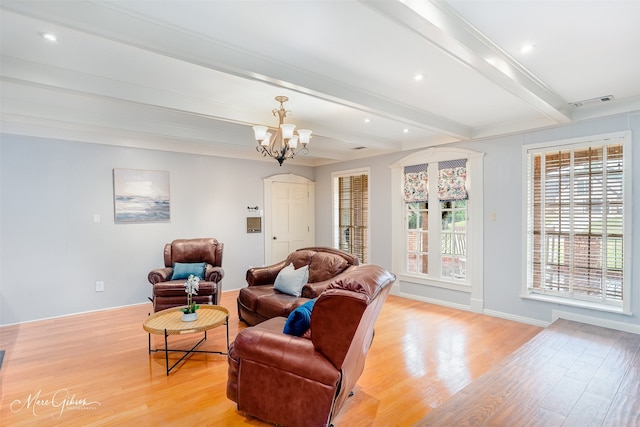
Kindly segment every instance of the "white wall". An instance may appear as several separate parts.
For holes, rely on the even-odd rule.
[[[334,233],[332,226],[333,217],[332,172],[370,167],[369,186],[369,204],[371,237],[369,263],[378,265],[390,271],[392,255],[390,242],[391,238],[390,216],[391,172],[390,165],[400,157],[407,155],[407,153],[399,153],[394,155],[374,157],[320,167],[316,167],[316,182],[315,186],[316,202],[316,245],[321,246],[331,246]]]
[[[165,243],[177,238],[214,237],[225,244],[223,263],[224,272],[223,289],[242,288],[247,267],[264,264],[264,234],[246,234],[247,205],[263,207],[263,178],[280,173],[294,173],[314,180],[312,167],[280,166],[275,161],[269,162],[222,158],[2,134],[0,141],[0,324],[8,324],[106,308],[146,302],[152,291],[147,279],[149,270],[163,266],[163,248]],[[170,223],[113,224],[113,168],[164,170],[170,173],[171,219]],[[97,280],[104,280],[105,292],[94,291]],[[101,222],[94,223],[94,214],[100,215]]]
[[[596,324],[619,326],[631,325],[633,331],[640,332],[640,225],[640,126],[640,112],[636,112],[496,138],[489,138],[452,145],[485,153],[484,162],[484,311],[490,314],[543,325],[552,321],[555,309],[581,319],[585,316],[595,319]],[[633,142],[632,165],[634,170],[633,205],[633,230],[626,237],[631,238],[633,247],[631,308],[633,312],[632,316],[598,312],[525,299],[521,298],[523,236],[522,211],[522,147],[527,144],[609,133],[631,130]],[[330,200],[332,172],[367,166],[371,168],[371,262],[389,269],[391,265],[391,210],[390,165],[411,153],[404,152],[362,160],[352,161],[316,168],[316,216],[317,244],[331,245],[331,204],[319,202]],[[411,283],[400,282],[400,289],[403,295],[422,300],[434,300],[451,306],[469,306],[470,295]],[[496,212],[496,221],[490,221],[490,212]]]
[[[0,139],[0,325],[142,302],[151,294],[146,272],[161,265],[164,242],[183,237],[213,236],[225,243],[223,289],[244,287],[244,274],[249,266],[263,264],[263,235],[245,233],[246,206],[263,206],[263,178],[280,173],[296,173],[316,181],[316,245],[332,246],[331,172],[370,166],[371,263],[391,270],[391,165],[410,153],[406,152],[312,168],[288,166],[278,167],[276,163],[211,157],[6,135]],[[624,324],[640,329],[640,146],[640,111],[524,133],[460,143],[456,146],[484,152],[484,219],[484,307],[486,313],[541,324],[552,321],[554,310],[617,325]],[[522,270],[522,146],[528,144],[625,130],[633,131],[633,229],[628,237],[633,241],[631,316],[590,311],[520,298]],[[164,224],[113,224],[112,168],[169,170],[171,179],[171,222]],[[401,291],[417,299],[436,300],[449,305],[464,306],[469,304],[469,296],[463,293],[436,289],[410,283],[400,283]],[[105,280],[105,293],[95,293],[96,280]],[[96,212],[103,220],[99,223],[92,223]],[[490,212],[496,212],[496,221],[490,221]]]

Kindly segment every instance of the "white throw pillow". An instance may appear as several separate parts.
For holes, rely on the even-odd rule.
[[[292,263],[282,269],[278,274],[275,281],[274,286],[275,289],[283,293],[294,296],[299,297],[301,294],[302,287],[308,282],[308,264],[295,270]]]

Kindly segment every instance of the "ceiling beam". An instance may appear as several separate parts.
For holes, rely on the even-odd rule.
[[[497,85],[505,89],[543,114],[559,123],[571,122],[569,103],[520,64],[512,57],[457,14],[452,8],[442,1],[434,0],[429,1],[419,0],[358,0],[364,5],[420,36],[442,50],[448,55],[479,73]]]
[[[115,4],[107,2],[37,2],[36,6],[29,2],[7,0],[2,3],[3,8],[26,16],[58,23],[83,32],[219,71],[291,90],[341,105],[355,108],[368,113],[434,132],[441,132],[458,139],[471,139],[472,131],[469,127],[448,119],[346,84],[329,76],[324,76],[308,70],[300,69],[280,61],[276,62],[255,52],[241,49],[220,40],[209,39],[185,29],[170,26],[120,8]]]

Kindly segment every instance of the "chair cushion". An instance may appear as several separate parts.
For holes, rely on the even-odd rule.
[[[308,282],[309,269],[308,265],[295,269],[294,268],[293,264],[289,264],[280,271],[277,276],[274,283],[274,288],[279,291],[286,294],[298,297],[300,296],[303,285]]]
[[[308,301],[308,298],[296,297],[275,291],[273,285],[263,285],[261,286],[251,286],[240,289],[238,297],[238,304],[250,312],[259,314],[262,317],[269,318],[281,316],[286,318],[294,309]]]
[[[170,280],[174,280],[187,279],[191,274],[204,280],[204,275],[206,263],[202,262],[198,263],[185,263],[175,262],[173,266],[173,274]]]
[[[290,313],[284,326],[283,333],[296,336],[301,336],[310,328],[312,311],[316,300],[313,299],[298,307]]]
[[[182,298],[186,301],[187,295],[185,291],[184,280],[180,280],[178,281],[173,281],[161,282],[153,286],[153,296],[178,296]],[[204,281],[200,281],[198,295],[212,295],[216,293],[218,288],[218,284],[214,282]]]

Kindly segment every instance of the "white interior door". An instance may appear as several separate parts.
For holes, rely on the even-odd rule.
[[[304,179],[304,182],[290,181],[280,181],[274,180],[269,183],[270,189],[270,209],[265,209],[267,216],[265,223],[271,225],[265,228],[265,246],[266,264],[272,264],[285,259],[291,252],[302,247],[313,246],[315,242],[314,217],[314,184]]]

